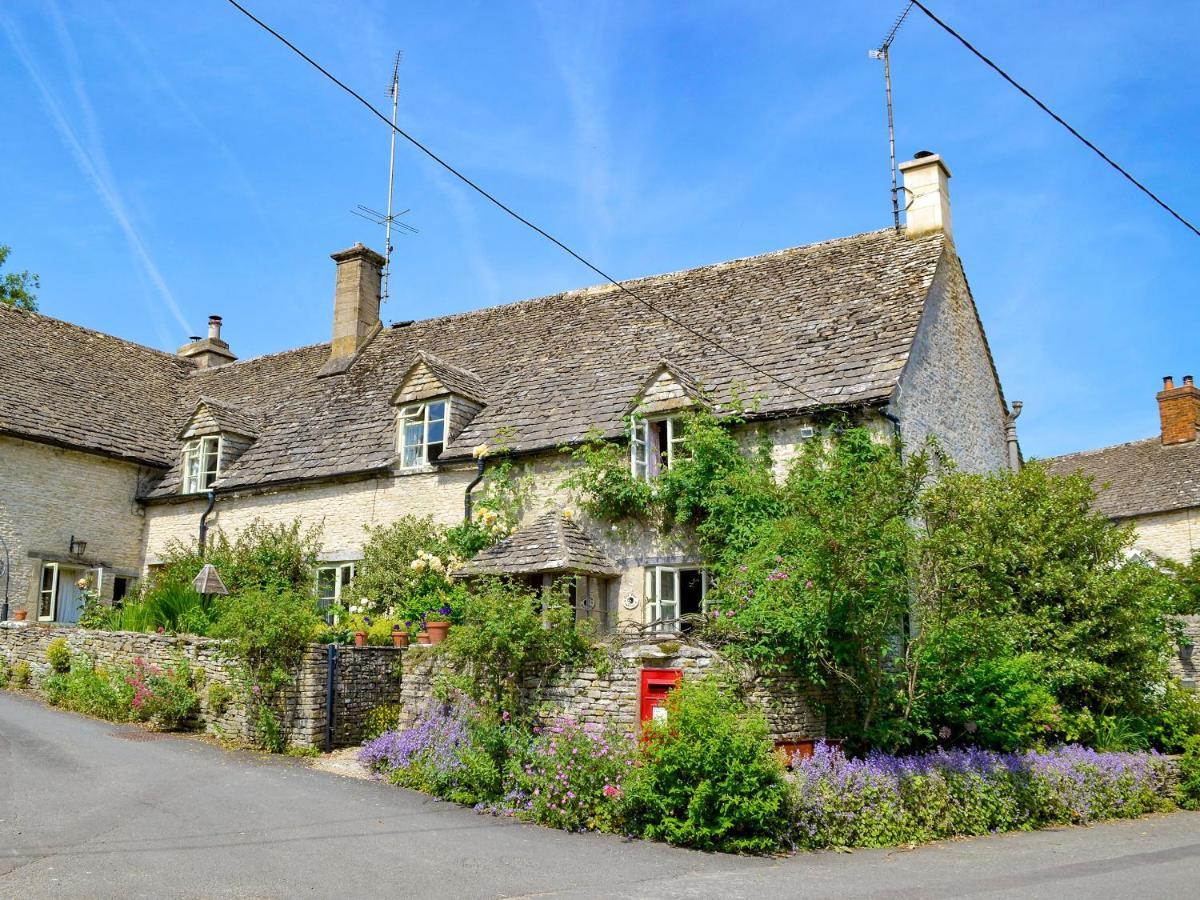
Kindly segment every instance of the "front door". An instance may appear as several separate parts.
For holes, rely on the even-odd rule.
[[[82,590],[77,583],[86,576],[85,570],[60,568],[58,582],[57,604],[55,621],[66,624],[74,624],[78,622],[82,606]]]

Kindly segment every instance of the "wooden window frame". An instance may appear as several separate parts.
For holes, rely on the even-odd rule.
[[[412,469],[428,466],[444,452],[451,417],[452,397],[447,396],[406,404],[400,408],[397,415],[398,421],[398,438],[400,465],[401,469]],[[420,424],[421,430],[420,441],[409,444],[406,427],[411,424]],[[441,441],[430,441],[430,426],[440,422],[442,427]],[[430,445],[437,445],[441,447],[431,461],[429,455]],[[441,406],[441,416],[431,416],[431,408]],[[410,449],[414,452],[411,461],[407,459]]]
[[[53,622],[57,613],[57,599],[60,571],[59,564],[54,562],[43,562],[40,576],[38,595],[37,618],[39,622]],[[42,610],[47,593],[49,597],[49,615],[43,615]],[[51,575],[51,583],[48,590],[46,586],[46,578],[47,574]]]
[[[631,422],[630,433],[630,471],[635,480],[649,481],[662,472],[672,468],[678,455],[676,449],[681,446],[684,439],[680,416],[664,416],[650,417],[634,416]],[[665,440],[660,438],[659,431],[661,425],[665,434]]]
[[[182,460],[181,494],[201,493],[208,490],[216,479],[220,477],[220,469],[223,446],[223,438],[219,435],[205,435],[188,440],[184,446]],[[196,466],[196,472],[191,471],[194,459]]]
[[[328,605],[340,603],[343,590],[353,584],[356,572],[356,562],[332,562],[317,566],[315,591],[319,603],[324,604],[326,599],[330,600]],[[327,598],[322,592],[321,577],[323,572],[333,572],[333,594]],[[323,604],[322,608],[327,608]]]
[[[644,588],[644,624],[652,626],[655,632],[666,632],[673,633],[679,630],[678,626],[680,618],[682,573],[694,571],[701,573],[701,613],[707,613],[711,608],[708,596],[708,589],[711,577],[706,567],[699,565],[678,564],[680,565],[655,565],[645,567]],[[664,574],[668,574],[672,586],[674,614],[668,618],[663,616],[662,587]]]

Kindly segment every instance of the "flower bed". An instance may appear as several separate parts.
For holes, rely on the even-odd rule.
[[[1172,807],[1165,758],[1155,753],[1101,753],[1074,745],[1046,751],[1004,754],[979,750],[944,750],[904,757],[873,753],[862,759],[849,759],[835,748],[820,743],[811,757],[795,760],[791,780],[794,786],[794,832],[797,845],[807,848],[844,847],[876,847],[1011,830],[1025,830],[1059,824],[1084,824],[1104,819],[1131,817]]]

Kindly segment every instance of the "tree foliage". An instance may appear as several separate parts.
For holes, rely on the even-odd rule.
[[[39,275],[27,271],[11,272],[0,275],[0,302],[19,309],[34,311],[38,308],[36,292],[40,287]],[[6,245],[0,245],[0,269],[4,266],[12,249]]]

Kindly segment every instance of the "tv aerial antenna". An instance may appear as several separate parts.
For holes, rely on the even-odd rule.
[[[891,198],[894,227],[897,233],[900,229],[900,216],[894,130],[893,106],[889,50],[899,30],[913,7],[913,2],[908,2],[877,49],[870,50],[868,55],[871,59],[882,60],[884,68],[891,174]]]
[[[398,213],[393,212],[395,158],[399,89],[399,68],[402,58],[402,51],[397,51],[388,92],[392,105],[389,163],[389,175],[386,213],[381,213],[360,203],[352,212],[357,215],[385,228],[385,260],[381,281],[381,302],[386,302],[389,296],[390,262],[393,249],[392,240],[393,225],[403,233],[418,233],[418,229],[404,222],[397,221],[412,210],[406,209]]]

